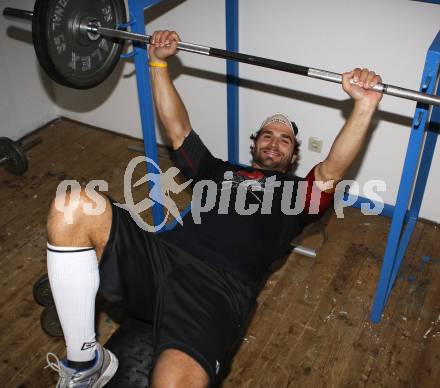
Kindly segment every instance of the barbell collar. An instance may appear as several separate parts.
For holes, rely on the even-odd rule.
[[[116,29],[102,27],[91,24],[84,27],[87,31],[93,34],[98,34],[104,36],[108,38],[114,38],[118,39],[135,41],[147,44],[149,43],[150,36]],[[80,27],[83,28],[83,26]]]

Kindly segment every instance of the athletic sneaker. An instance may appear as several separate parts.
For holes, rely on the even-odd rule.
[[[46,366],[51,368],[59,373],[59,379],[56,388],[101,388],[109,382],[116,372],[118,367],[118,360],[114,354],[97,343],[96,346],[96,357],[94,366],[88,369],[82,370],[73,369],[66,366],[64,360],[60,361],[56,355],[52,353],[47,354],[46,358],[48,365]],[[52,356],[56,362],[50,361]]]

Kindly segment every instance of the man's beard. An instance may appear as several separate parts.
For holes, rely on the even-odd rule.
[[[275,170],[280,171],[286,171],[289,167],[290,163],[282,157],[278,160],[274,160],[269,156],[265,156],[262,152],[269,149],[265,149],[255,150],[254,148],[253,155],[253,162],[265,169]],[[276,153],[280,151],[275,150]]]

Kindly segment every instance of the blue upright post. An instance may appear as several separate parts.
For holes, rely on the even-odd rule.
[[[409,241],[417,220],[427,180],[438,133],[434,131],[439,126],[440,112],[439,106],[433,108],[431,118],[427,127],[430,112],[428,106],[418,103],[413,121],[409,142],[391,226],[372,310],[370,319],[375,323],[379,322],[402,262]],[[438,95],[440,90],[436,91],[440,60],[440,31],[431,45],[426,58],[420,91]],[[428,136],[424,128],[428,128]],[[401,232],[405,224],[405,230]]]
[[[228,136],[228,160],[232,163],[237,164],[239,160],[239,132],[238,128],[239,124],[239,87],[238,85],[239,75],[238,71],[239,65],[237,61],[227,60],[227,114]],[[238,0],[225,0],[226,16],[226,42],[227,50],[230,51],[238,52]]]
[[[148,59],[147,50],[145,45],[135,45],[134,52],[134,56],[138,94],[140,112],[143,135],[145,155],[158,164],[158,157],[156,135],[154,120],[154,113],[150,79],[148,69]],[[133,18],[131,25],[131,30],[136,33],[145,34],[145,28],[144,9],[150,7],[162,0],[128,0],[129,13]],[[155,203],[152,208],[154,225],[158,225],[162,222],[164,215],[163,207],[159,204]],[[147,164],[147,169],[149,172],[156,172],[158,171],[149,171],[154,166]],[[159,184],[159,182],[149,182],[150,188],[152,184]]]
[[[419,169],[418,177],[413,195],[415,200],[415,205],[409,211],[410,218],[417,218],[419,214],[421,203],[425,189],[434,153],[437,140],[440,130],[440,107],[436,106],[433,109],[425,141],[424,150]],[[437,95],[440,96],[440,88],[438,88]]]
[[[145,155],[152,159],[158,166],[158,159],[156,135],[154,121],[153,99],[152,99],[150,78],[148,72],[148,57],[146,47],[135,43],[134,52],[124,57],[134,56],[142,128],[143,134]],[[238,62],[232,61],[227,61],[227,84],[228,136],[228,160],[233,163],[238,163]],[[226,0],[226,33],[227,49],[231,51],[238,51],[238,0]],[[129,24],[133,32],[143,34],[145,33],[144,9],[152,6],[163,0],[128,0],[129,13],[132,18]],[[163,221],[164,215],[164,210],[161,204],[156,203],[152,209],[154,225],[158,225]],[[160,229],[163,231],[173,228],[177,222],[176,221]],[[190,205],[181,214],[182,218],[190,209]],[[159,182],[148,182],[151,190],[151,184],[159,184]],[[147,165],[147,170],[151,169],[152,165]]]

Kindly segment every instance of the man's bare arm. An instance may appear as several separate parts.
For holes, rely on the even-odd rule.
[[[333,181],[332,187],[325,191],[331,191],[338,182],[343,179],[346,172],[358,155],[365,142],[371,122],[373,116],[383,95],[370,89],[379,82],[381,82],[381,78],[373,72],[366,69],[361,70],[357,68],[350,72],[343,74],[343,88],[354,100],[354,107],[348,119],[336,138],[326,159],[315,167],[315,179],[318,181]],[[356,84],[352,84],[349,80],[353,80]]]
[[[152,84],[153,96],[156,108],[159,118],[165,129],[166,134],[169,139],[174,150],[179,148],[182,144],[184,139],[191,130],[191,126],[188,113],[171,79],[168,71],[168,67],[155,67],[150,67]],[[149,47],[149,56],[150,62],[166,65],[166,59],[177,52],[177,43],[181,40],[175,31],[157,31],[153,34],[151,43]]]

